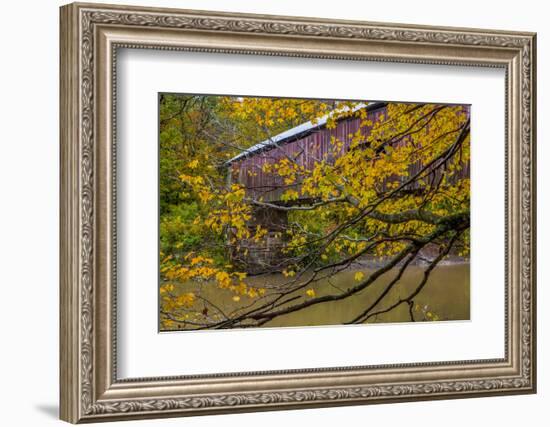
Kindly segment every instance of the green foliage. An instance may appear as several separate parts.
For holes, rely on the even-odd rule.
[[[201,236],[195,232],[197,227],[193,224],[194,220],[199,214],[198,204],[193,201],[186,203],[182,203],[170,206],[170,210],[163,215],[160,222],[160,248],[163,253],[168,254],[184,253],[194,249],[200,242]]]

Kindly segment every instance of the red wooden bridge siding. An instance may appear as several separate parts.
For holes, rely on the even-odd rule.
[[[314,168],[316,162],[321,162],[324,158],[329,163],[334,161],[338,154],[334,152],[330,137],[335,137],[344,143],[340,152],[343,155],[349,148],[351,140],[350,136],[359,130],[361,119],[357,118],[345,118],[338,121],[335,129],[328,129],[324,126],[316,129],[309,133],[301,136],[291,137],[287,140],[279,142],[274,148],[250,154],[241,160],[236,160],[231,166],[232,182],[237,182],[244,186],[248,196],[257,199],[261,198],[266,202],[279,202],[283,193],[291,188],[299,192],[300,183],[286,185],[283,178],[274,173],[262,171],[262,166],[267,163],[274,164],[286,157],[293,159],[298,164],[310,170]],[[386,114],[386,105],[367,112],[368,119],[375,123],[381,114]],[[410,175],[416,173],[423,166],[417,163],[410,166]],[[461,178],[469,176],[469,164],[466,164],[460,174]],[[372,127],[364,127],[361,132],[367,137]],[[307,200],[299,199],[296,203],[305,203]],[[465,110],[469,113],[469,106],[464,106]],[[399,144],[407,144],[405,140]]]

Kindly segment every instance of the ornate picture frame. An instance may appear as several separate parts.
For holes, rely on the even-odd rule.
[[[347,21],[74,3],[61,8],[61,28],[60,133],[61,137],[60,348],[61,419],[72,423],[267,410],[529,393],[536,392],[536,240],[535,126],[536,36],[532,33],[416,26]],[[499,359],[279,371],[129,379],[117,379],[116,288],[116,108],[116,61],[118,48],[194,51],[218,53],[431,64],[487,66],[505,69],[506,137],[506,186],[505,357]]]

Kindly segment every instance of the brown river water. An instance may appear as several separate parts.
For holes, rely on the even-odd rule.
[[[413,313],[415,321],[470,320],[470,263],[456,263],[447,265],[440,265],[432,272],[426,285],[414,300]],[[310,326],[333,325],[346,323],[365,310],[380,294],[396,273],[395,269],[382,276],[368,288],[343,300],[320,303],[292,313],[277,317],[267,323],[262,327]],[[406,298],[418,285],[422,278],[424,269],[420,266],[409,266],[400,281],[378,305],[375,311],[383,310],[401,298]],[[203,285],[201,289],[202,294],[226,313],[253,301],[247,297],[243,297],[237,302],[232,301],[229,291],[220,289],[215,286]],[[334,294],[355,285],[354,275],[358,270],[340,272],[329,280],[317,282],[314,287],[316,295]],[[401,305],[391,311],[369,319],[368,323],[410,322],[409,306],[405,303]],[[247,283],[254,286],[262,286],[261,281],[269,280],[273,283],[281,280],[280,276],[268,278],[248,278]],[[197,291],[195,284],[177,284],[176,293]],[[369,269],[361,269],[367,276]],[[299,291],[304,295],[304,290]]]

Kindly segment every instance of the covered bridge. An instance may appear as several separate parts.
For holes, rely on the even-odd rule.
[[[315,163],[324,160],[332,163],[339,156],[330,140],[333,136],[344,143],[340,151],[342,155],[349,149],[350,139],[349,135],[358,131],[362,119],[350,116],[338,120],[335,128],[329,130],[326,126],[331,112],[314,122],[306,122],[254,145],[226,162],[228,169],[228,183],[240,183],[245,189],[247,197],[273,204],[290,204],[280,198],[290,188],[301,194],[291,204],[307,204],[313,201],[303,197],[299,189],[301,183],[285,184],[284,178],[275,173],[264,169],[264,164],[276,164],[286,157],[302,167],[311,170],[315,167]],[[280,251],[285,230],[288,223],[287,211],[257,206],[248,226],[254,230],[258,224],[268,231],[262,243],[250,241],[239,243],[240,250],[232,253],[233,262],[241,262],[249,272],[264,272],[283,268]],[[387,103],[374,102],[355,106],[354,110],[367,109],[367,118],[375,122],[385,111]],[[363,128],[363,132],[369,133],[369,128]]]
[[[229,178],[231,182],[240,184],[245,188],[248,197],[271,203],[282,203],[281,197],[286,190],[293,189],[298,191],[300,183],[288,185],[284,184],[284,178],[270,171],[264,171],[263,165],[277,163],[286,157],[292,159],[298,165],[308,170],[314,169],[315,162],[325,160],[330,163],[334,161],[338,155],[330,138],[335,137],[344,143],[341,149],[341,155],[348,151],[351,139],[349,135],[359,131],[361,119],[356,117],[347,117],[339,119],[334,129],[327,129],[326,124],[331,112],[314,122],[306,122],[263,141],[251,147],[229,160],[226,164],[230,169]],[[367,109],[367,119],[375,122],[385,111],[387,103],[376,102],[365,104],[359,104],[353,110]],[[297,204],[311,202],[300,197],[293,203]],[[369,127],[363,127],[364,134],[368,137]]]
[[[267,164],[277,164],[286,157],[307,170],[312,170],[317,162],[324,161],[331,163],[349,150],[352,135],[360,129],[364,136],[368,137],[372,127],[364,126],[360,127],[361,121],[366,119],[375,124],[381,115],[386,113],[387,103],[379,102],[357,104],[352,111],[366,109],[366,118],[358,118],[354,113],[338,119],[334,128],[327,128],[327,122],[333,113],[328,114],[313,122],[306,122],[254,145],[226,162],[229,183],[240,183],[244,188],[248,198],[278,205],[305,205],[314,202],[301,194],[299,181],[291,184],[286,184],[283,177],[263,166]],[[254,230],[258,224],[268,231],[265,241],[260,244],[252,242],[241,242],[240,247],[245,249],[245,257],[242,252],[233,254],[233,258],[240,258],[250,271],[268,271],[283,267],[278,264],[280,257],[279,248],[283,245],[281,240],[288,223],[287,211],[273,208],[256,206],[249,227]],[[282,195],[291,188],[299,193],[298,198],[291,201],[282,200]],[[419,171],[422,165],[416,163],[409,166],[411,175]],[[338,151],[330,140],[334,137],[343,143]],[[460,175],[469,175],[469,165],[465,165]],[[407,143],[404,139],[401,143]]]

